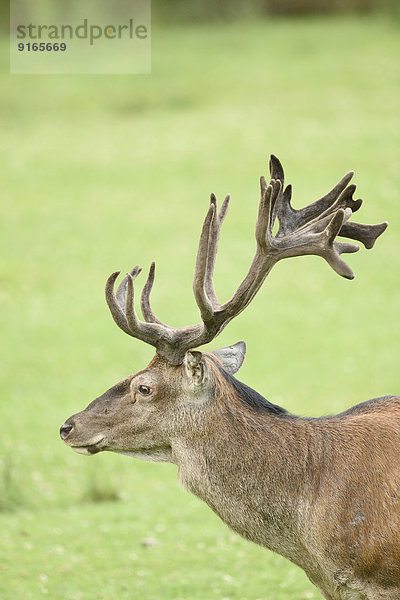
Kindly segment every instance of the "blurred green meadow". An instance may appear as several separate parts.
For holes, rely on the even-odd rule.
[[[123,334],[112,321],[103,297],[104,280],[112,271],[157,262],[157,278],[152,302],[161,319],[178,326],[198,321],[191,285],[198,235],[211,191],[221,200],[230,191],[233,200],[222,235],[216,272],[216,287],[221,298],[228,298],[246,272],[254,250],[253,230],[257,211],[259,176],[266,173],[269,152],[278,155],[294,188],[294,204],[297,208],[325,194],[347,170],[355,169],[359,195],[366,202],[354,219],[369,223],[389,220],[389,228],[374,249],[346,257],[357,275],[352,282],[340,278],[318,257],[297,258],[277,265],[250,307],[229,325],[212,346],[221,347],[245,338],[249,351],[238,378],[294,413],[316,416],[340,411],[374,396],[399,393],[399,258],[400,254],[399,91],[399,26],[386,17],[277,19],[169,27],[159,24],[153,31],[151,76],[9,76],[7,40],[1,45],[1,87],[0,386],[1,401],[0,438],[0,598],[7,600],[65,599],[70,600],[297,600],[321,597],[298,568],[266,550],[246,542],[228,530],[208,508],[177,485],[175,466],[144,463],[106,453],[87,459],[62,445],[57,432],[64,420],[127,374],[144,367],[153,355],[152,348]]]

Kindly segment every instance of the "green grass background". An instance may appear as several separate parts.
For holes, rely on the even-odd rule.
[[[90,458],[74,454],[59,441],[58,429],[65,419],[122,377],[143,367],[153,357],[151,348],[124,335],[113,323],[102,296],[105,279],[113,271],[156,260],[158,271],[152,302],[161,319],[181,326],[198,320],[191,284],[198,235],[211,190],[221,199],[229,191],[232,195],[231,209],[223,231],[216,274],[217,291],[225,300],[245,274],[254,250],[253,229],[257,211],[259,175],[266,173],[268,153],[278,154],[294,187],[294,205],[299,207],[325,194],[347,170],[355,169],[359,195],[366,201],[356,218],[366,222],[390,221],[390,227],[374,249],[347,256],[357,275],[352,283],[339,277],[319,258],[307,257],[279,263],[250,307],[231,323],[214,345],[223,346],[245,338],[249,351],[239,377],[275,402],[300,415],[330,414],[375,396],[399,392],[399,114],[399,25],[385,18],[335,18],[300,20],[276,20],[167,28],[159,25],[153,33],[152,76],[8,76],[7,42],[3,42],[0,106],[1,131],[0,344],[0,597],[5,600],[46,598],[74,600],[297,600],[320,597],[300,570],[283,559],[232,534],[205,505],[179,488],[173,465],[151,465],[106,453]],[[156,537],[158,545],[146,548],[141,540]]]

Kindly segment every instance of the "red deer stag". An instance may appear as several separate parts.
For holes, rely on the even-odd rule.
[[[165,324],[154,314],[149,300],[156,270],[153,262],[141,296],[142,321],[134,309],[134,281],[141,269],[137,266],[125,276],[114,293],[114,284],[120,272],[113,273],[106,283],[106,299],[115,322],[127,334],[154,346],[157,354],[146,368],[120,381],[61,426],[61,439],[76,451],[88,455],[107,450],[149,461],[168,461],[178,465],[180,482],[210,506],[228,526],[249,540],[277,552],[301,567],[327,600],[400,600],[400,397],[389,396],[364,402],[336,416],[311,419],[295,417],[234,378],[245,357],[245,342],[207,353],[193,349],[213,340],[233,318],[249,305],[273,266],[281,259],[303,255],[321,255],[339,275],[352,280],[353,273],[340,255],[357,251],[359,246],[336,239],[337,235],[361,241],[369,249],[388,224],[369,225],[348,222],[353,212],[359,209],[362,201],[353,199],[352,172],[346,174],[326,196],[298,211],[291,206],[291,186],[284,187],[284,174],[280,162],[273,155],[270,161],[271,181],[261,178],[261,197],[255,231],[256,252],[248,272],[231,298],[223,304],[218,301],[212,281],[220,229],[228,209],[229,195],[219,211],[213,194],[200,237],[193,286],[202,323],[177,329]],[[275,220],[280,225],[275,235]]]

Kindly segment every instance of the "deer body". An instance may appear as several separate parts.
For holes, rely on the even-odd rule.
[[[213,287],[213,273],[220,229],[228,208],[229,196],[218,213],[213,195],[200,238],[193,289],[203,322],[197,325],[175,329],[161,322],[152,310],[149,299],[154,280],[154,263],[142,293],[141,304],[144,321],[138,319],[134,305],[134,281],[141,269],[136,266],[113,291],[118,272],[107,279],[106,299],[115,321],[123,331],[156,347],[157,353],[148,367],[119,382],[79,413],[69,418],[59,431],[64,442],[78,452],[90,455],[102,451],[113,451],[144,460],[173,462],[178,466],[179,478],[185,487],[208,504],[228,526],[247,539],[283,555],[303,569],[327,600],[394,600],[400,598],[400,397],[374,399],[336,416],[313,419],[298,418],[270,402],[234,378],[246,355],[244,342],[206,354],[192,349],[215,338],[223,328],[249,304],[273,266],[283,258],[308,254],[321,255],[337,273],[351,280],[354,276],[340,254],[357,251],[358,246],[334,239],[339,235],[362,241],[369,249],[388,224],[368,225],[347,222],[362,202],[352,198],[356,186],[348,185],[353,173],[347,174],[325,197],[299,211],[290,206],[291,187],[283,188],[283,168],[274,156],[270,164],[272,178],[269,186],[261,177],[261,197],[256,230],[257,250],[249,271],[231,299],[220,305]],[[274,220],[280,221],[277,235],[273,235]]]
[[[304,419],[285,414],[277,415],[267,409],[257,411],[243,405],[243,401],[232,402],[232,395],[227,398],[221,398],[210,420],[197,428],[196,439],[177,440],[173,448],[174,461],[179,466],[179,478],[188,489],[207,503],[227,525],[242,536],[282,555],[301,567],[326,597],[334,599],[377,598],[400,598],[400,397],[378,399],[355,407],[344,414],[320,419]]]

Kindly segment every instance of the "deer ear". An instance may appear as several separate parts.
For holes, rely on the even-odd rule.
[[[241,341],[233,345],[213,351],[211,352],[221,363],[225,371],[232,375],[236,373],[242,365],[245,357],[246,350],[246,346],[245,342]]]
[[[201,351],[189,351],[186,353],[185,360],[186,372],[191,379],[195,385],[199,385],[204,382],[205,374],[205,365]]]

